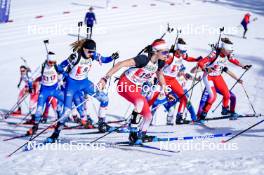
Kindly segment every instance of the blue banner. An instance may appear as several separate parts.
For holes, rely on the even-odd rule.
[[[0,23],[4,23],[8,22],[9,18],[10,6],[11,0],[0,0]]]

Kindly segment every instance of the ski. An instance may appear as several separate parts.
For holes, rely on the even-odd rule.
[[[241,114],[243,115],[239,115],[238,118],[251,118],[264,116],[261,114]],[[217,117],[207,118],[205,119],[206,121],[215,120],[229,119],[230,117],[230,115],[225,115],[223,116]]]
[[[145,141],[144,139],[144,143],[153,142],[171,141],[190,140],[200,140],[216,138],[222,137],[226,137],[232,135],[232,133],[218,133],[216,134],[202,135],[194,136],[190,136],[174,137],[164,137],[148,136],[151,138],[147,138]],[[127,142],[116,142],[116,144],[127,144]]]
[[[107,144],[109,147],[120,148],[122,149],[122,147],[133,147],[137,148],[136,147],[149,149],[156,150],[164,152],[174,153],[178,153],[180,152],[179,150],[175,151],[166,149],[164,149],[157,147],[152,146],[144,144],[136,145],[130,144],[129,140],[124,142],[109,143]]]
[[[26,137],[30,135],[25,134],[21,134],[23,135],[20,135],[12,137],[5,139],[3,139],[3,141],[7,141],[16,139]]]
[[[205,128],[205,129],[214,130],[215,128],[210,127],[205,124],[206,123],[198,122],[194,122],[191,124],[195,125]]]

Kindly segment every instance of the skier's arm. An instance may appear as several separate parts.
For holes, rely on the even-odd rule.
[[[235,65],[242,67],[245,66],[243,65],[238,61],[239,60],[235,58],[231,55],[229,56],[228,57],[228,61]]]
[[[129,58],[131,59],[128,59],[124,61],[118,62],[114,67],[109,70],[105,77],[108,77],[109,78],[119,70],[124,67],[131,67],[136,66],[136,64],[134,58]]]
[[[207,66],[205,66],[209,61],[210,63],[210,58],[206,57],[202,59],[198,62],[198,67],[200,68],[204,71],[205,71],[205,67]]]
[[[22,81],[22,77],[20,75],[20,79],[19,82],[17,86],[17,88],[21,88],[20,87]]]
[[[253,66],[251,65],[245,65],[239,62],[238,59],[234,58],[233,55],[232,55],[228,56],[229,63],[230,62],[244,69],[248,69],[247,70]]]
[[[100,63],[108,63],[119,58],[119,54],[120,53],[116,52],[111,55],[112,56],[105,57],[98,53],[96,53],[93,55],[93,59],[98,61]]]
[[[33,91],[33,80],[32,75],[29,71],[27,74],[28,81],[29,93],[32,93]]]
[[[118,62],[115,66],[111,68],[103,78],[101,78],[97,85],[98,88],[100,89],[104,89],[107,82],[113,74],[114,74],[122,68],[125,67],[132,67],[136,65],[134,58],[129,58],[131,59],[128,59],[124,61]]]
[[[192,57],[190,57],[187,53],[183,55],[183,59],[189,62],[198,62],[199,60],[199,59]]]
[[[197,73],[202,71],[200,67],[198,65],[194,67],[193,67],[190,72],[193,73]]]
[[[240,79],[232,72],[226,67],[224,67],[223,71],[225,72],[234,79],[238,81],[238,83],[242,84],[243,82],[244,81]]]
[[[165,62],[168,66],[169,65],[173,62],[173,55],[169,55],[169,56]]]

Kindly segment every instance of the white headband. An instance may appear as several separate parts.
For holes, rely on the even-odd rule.
[[[226,50],[229,51],[233,51],[233,45],[232,44],[228,44],[223,42],[221,44],[221,48]]]
[[[56,55],[54,54],[48,54],[47,57],[48,62],[49,61],[56,62]]]
[[[187,51],[188,48],[186,44],[177,44],[177,48],[178,50]]]

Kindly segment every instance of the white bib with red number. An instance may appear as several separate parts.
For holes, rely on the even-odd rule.
[[[87,78],[88,78],[88,72],[90,71],[92,64],[92,59],[85,59],[81,57],[79,63],[73,67],[69,75],[72,79],[79,80],[83,80]]]
[[[222,71],[223,68],[227,66],[227,57],[223,57],[219,56],[218,57],[214,63],[212,64],[209,63],[209,65],[205,67],[209,68],[213,68],[213,71],[207,75],[214,76],[216,76],[221,75]],[[212,52],[208,57],[214,58],[216,57],[216,53],[214,52]]]
[[[173,57],[173,60],[171,64],[165,64],[164,68],[161,70],[163,70],[163,74],[166,76],[175,77],[177,77],[177,75],[181,67],[183,60],[183,58],[182,57],[178,58],[177,57]]]
[[[149,61],[147,65],[141,68],[132,68],[128,69],[125,73],[126,77],[132,82],[138,85],[141,85],[148,80],[157,72],[158,68],[158,62],[155,64],[150,61]]]
[[[50,67],[46,65],[45,66],[41,80],[41,84],[45,86],[51,86],[56,84],[57,82],[58,84],[58,74],[54,66]]]

